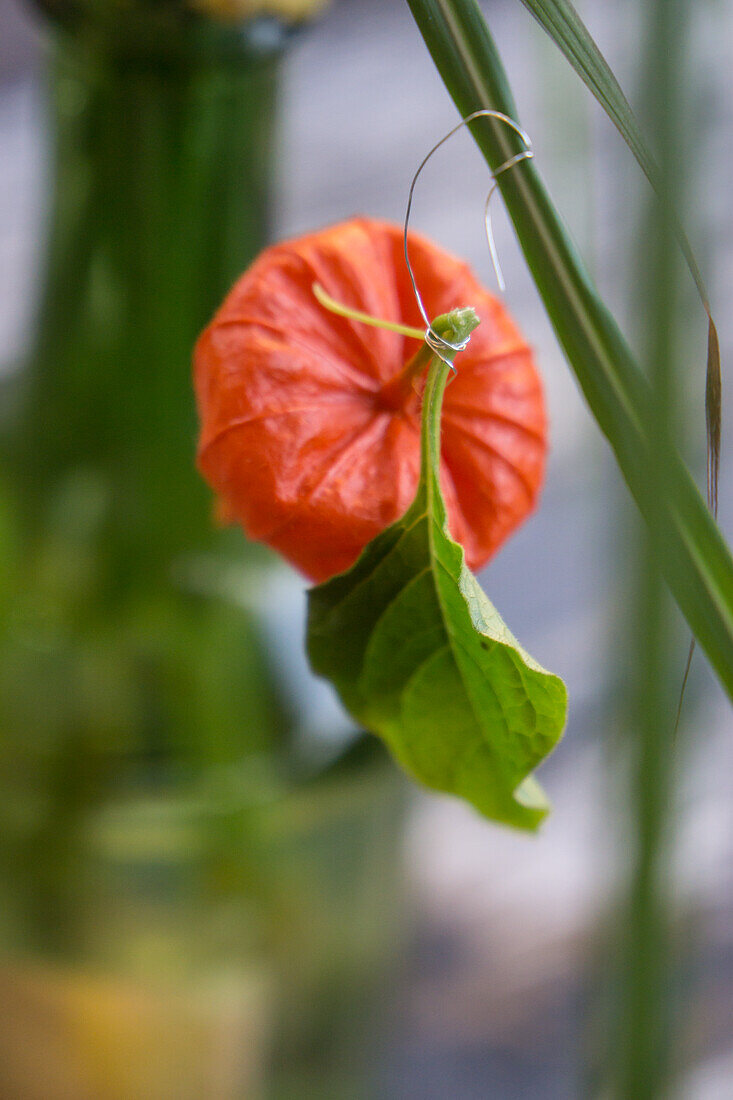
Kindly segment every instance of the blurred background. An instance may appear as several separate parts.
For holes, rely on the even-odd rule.
[[[660,884],[667,941],[663,1024],[675,1037],[664,1090],[616,1093],[611,1069],[625,986],[645,988],[644,959],[625,971],[623,939],[635,848],[634,724],[627,691],[635,659],[637,522],[618,473],[555,342],[498,199],[493,216],[509,307],[536,349],[550,407],[551,454],[541,507],[480,576],[485,589],[528,651],[567,681],[571,707],[565,739],[540,772],[555,809],[537,838],[490,826],[457,802],[410,789],[373,740],[352,729],[327,687],[312,680],[303,653],[305,583],[265,550],[211,524],[211,501],[193,466],[196,425],[190,381],[191,344],[234,279],[263,244],[360,213],[401,222],[414,169],[457,118],[404,3],[375,0],[257,4],[201,0],[193,24],[167,5],[0,1],[0,716],[0,948],[0,1095],[8,1100],[485,1098],[668,1095],[689,1100],[725,1100],[733,1094],[733,721],[724,695],[699,653],[694,661],[679,736],[673,743],[674,710],[689,641],[678,616],[670,616],[669,789]],[[646,187],[622,140],[517,0],[483,2],[548,187],[597,283],[637,350],[644,353]],[[680,203],[711,292],[726,368],[733,350],[733,4],[709,0],[691,7],[677,104],[683,132]],[[481,224],[488,172],[466,133],[430,162],[417,194],[412,223],[494,281]],[[649,2],[579,0],[577,6],[635,105],[644,103]],[[704,315],[684,277],[674,318],[679,347],[680,434],[698,473],[704,471]],[[733,484],[727,403],[721,481],[721,524],[731,540]]]

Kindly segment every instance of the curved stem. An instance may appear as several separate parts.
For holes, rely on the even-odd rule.
[[[322,306],[334,314],[374,327],[385,329],[415,339],[424,340],[425,332],[419,329],[382,319],[376,318],[371,315],[351,308],[339,302],[330,296],[320,284],[316,282],[312,285],[313,294]]]

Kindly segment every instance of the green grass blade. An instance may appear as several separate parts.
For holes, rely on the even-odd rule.
[[[721,434],[721,369],[718,337],[704,281],[688,238],[668,199],[666,185],[630,105],[613,73],[582,20],[569,0],[520,0],[553,40],[601,105],[626,142],[663,205],[667,219],[677,238],[708,318],[708,344],[705,403],[708,457],[707,488],[709,508],[717,515],[718,477]]]
[[[640,127],[629,103],[613,73],[582,20],[569,0],[520,0],[552,39],[604,109],[623,137],[649,181],[664,201],[666,197],[666,188],[654,158],[647,146]],[[708,298],[703,279],[686,235],[677,222],[681,245],[704,306],[708,309]]]
[[[525,160],[497,179],[522,248],[559,341],[599,425],[612,446],[622,472],[647,523],[664,576],[692,630],[729,694],[733,698],[733,560],[721,535],[680,456],[670,448],[664,456],[665,478],[661,487],[649,477],[652,452],[659,447],[654,434],[655,419],[651,392],[614,320],[592,284],[540,180],[535,161]],[[516,119],[516,109],[499,56],[475,0],[407,0],[440,73],[462,116],[481,108],[494,108]],[[471,123],[471,131],[492,170],[522,149],[507,127],[488,118]]]

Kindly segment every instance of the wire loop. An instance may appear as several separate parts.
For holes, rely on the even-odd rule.
[[[425,341],[434,353],[454,370],[452,360],[446,356],[446,352],[458,353],[466,348],[468,339],[459,344],[451,343],[434,331],[425,309],[409,258],[408,241],[408,227],[415,187],[422,170],[433,155],[445,142],[464,126],[481,117],[490,117],[502,122],[519,135],[526,148],[509,158],[492,173],[492,184],[486,199],[484,217],[486,237],[497,281],[501,291],[505,291],[505,284],[496,248],[490,214],[490,201],[498,185],[498,176],[522,161],[533,158],[534,153],[529,136],[516,122],[504,113],[491,109],[479,109],[465,117],[435,144],[424,158],[414,175],[410,186],[404,224],[403,242],[405,259],[416,302],[426,327]]]

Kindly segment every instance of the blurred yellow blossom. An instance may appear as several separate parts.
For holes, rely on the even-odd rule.
[[[272,15],[289,22],[297,22],[316,14],[327,6],[329,0],[193,0],[194,6],[202,12],[219,18],[239,20],[257,15]]]

